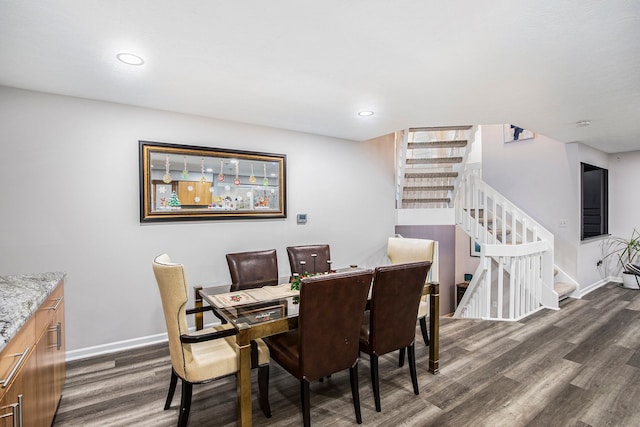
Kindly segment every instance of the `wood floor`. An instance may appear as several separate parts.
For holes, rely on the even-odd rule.
[[[564,300],[559,311],[542,311],[520,322],[494,322],[490,321],[441,319],[441,344],[440,375],[427,373],[428,359],[427,350],[421,340],[416,343],[420,396],[413,394],[407,365],[398,369],[396,352],[380,359],[382,413],[375,412],[370,381],[369,364],[365,355],[359,363],[359,372],[363,425],[374,426],[612,426],[640,426],[640,291],[627,290],[611,283],[578,300]],[[162,410],[171,372],[167,345],[158,345],[68,364],[67,380],[54,426],[176,426],[179,400],[179,386],[171,410]],[[237,410],[235,376],[205,385],[195,386],[189,425],[194,426],[235,426]],[[311,385],[311,421],[316,426],[355,425],[348,371]],[[253,379],[253,418],[255,426],[298,426],[303,423],[299,407],[299,386],[298,381],[272,362],[270,392],[273,417],[266,420],[257,404],[257,378]]]

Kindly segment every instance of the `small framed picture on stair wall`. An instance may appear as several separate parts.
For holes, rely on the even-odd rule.
[[[514,142],[518,142],[518,141],[534,139],[536,135],[532,131],[524,129],[513,124],[504,124],[503,127],[504,143]]]
[[[478,257],[480,256],[481,246],[478,242],[471,238],[470,239],[470,255],[474,257]]]

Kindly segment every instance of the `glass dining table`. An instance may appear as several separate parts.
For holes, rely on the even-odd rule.
[[[299,301],[299,291],[290,289],[289,277],[282,277],[277,285],[230,292],[230,285],[217,286],[204,288],[195,287],[195,308],[202,307],[205,300],[219,317],[223,318],[237,329],[236,341],[239,348],[239,362],[237,379],[239,426],[252,426],[251,363],[251,341],[297,328]],[[425,286],[424,295],[429,295],[430,303],[429,330],[430,339],[429,354],[429,372],[435,374],[439,373],[439,285],[434,283]],[[196,329],[203,329],[203,317],[199,313],[196,317]],[[351,269],[340,269],[346,271]]]

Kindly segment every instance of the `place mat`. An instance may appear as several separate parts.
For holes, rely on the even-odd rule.
[[[251,303],[259,302],[253,296],[248,293],[244,291],[239,291],[237,292],[231,292],[208,296],[216,303],[215,305],[220,308],[225,307],[229,307]]]
[[[246,290],[213,295],[209,296],[213,301],[217,307],[221,308],[226,307],[230,307],[259,302],[262,302],[282,298],[299,295],[299,291],[295,290],[291,290],[291,285],[287,283],[287,284],[272,286],[267,286]]]
[[[280,298],[294,296],[299,296],[299,290],[292,290],[290,282],[282,285],[270,286],[266,286],[260,289],[269,294],[273,298]]]

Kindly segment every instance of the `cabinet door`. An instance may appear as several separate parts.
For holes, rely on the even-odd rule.
[[[36,353],[38,370],[37,387],[38,409],[39,418],[38,425],[43,426],[50,426],[55,414],[62,391],[66,372],[65,367],[65,361],[64,328],[64,303],[60,302],[56,307],[55,312],[36,348]]]
[[[54,378],[55,374],[53,345],[55,345],[55,330],[51,326],[53,322],[48,325],[47,329],[37,345],[36,350],[37,363],[38,367],[37,389],[38,413],[39,417],[38,426],[45,426],[48,419],[50,424],[55,412],[57,402],[54,395],[55,387],[55,383]]]
[[[198,181],[178,181],[178,195],[181,205],[189,205],[206,206],[210,204],[212,199],[211,188],[211,182],[206,182],[202,183]]]
[[[25,361],[19,373],[5,392],[4,396],[0,401],[0,427],[13,427],[20,424],[24,427],[37,427],[41,425],[37,408],[36,391],[37,365],[33,352]]]
[[[40,329],[39,339],[36,345],[35,354],[37,361],[38,375],[36,379],[38,426],[46,427],[50,426],[53,420],[61,394],[65,376],[64,357],[64,288],[62,282],[54,291],[36,313],[36,323]]]
[[[55,331],[55,345],[53,346],[54,382],[54,387],[55,405],[57,406],[62,393],[66,377],[66,367],[65,354],[66,350],[65,337],[65,328],[64,303],[62,303],[58,309],[51,325]]]

